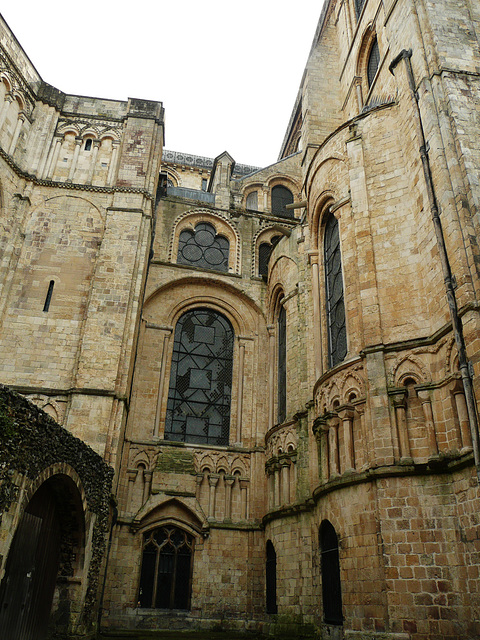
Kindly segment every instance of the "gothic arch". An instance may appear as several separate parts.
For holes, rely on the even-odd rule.
[[[392,365],[389,378],[393,386],[400,387],[404,385],[405,380],[411,378],[416,381],[416,384],[423,384],[431,381],[431,378],[428,369],[423,361],[413,354],[408,354],[403,356],[399,356]]]
[[[166,524],[173,524],[188,531],[188,532],[197,537],[209,529],[209,524],[203,511],[197,501],[193,498],[189,498],[177,497],[173,498],[162,494],[151,496],[144,506],[139,510],[134,519],[134,525],[136,530],[140,533],[145,533],[154,528]]]

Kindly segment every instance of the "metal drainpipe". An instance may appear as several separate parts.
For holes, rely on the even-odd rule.
[[[428,197],[444,279],[446,293],[454,335],[458,353],[459,363],[470,425],[475,463],[478,483],[480,484],[480,460],[478,418],[471,373],[466,351],[462,321],[459,315],[451,269],[449,261],[431,173],[428,153],[425,140],[422,120],[411,62],[412,49],[401,51],[389,65],[390,72],[394,75],[394,70],[400,61],[404,59],[410,91],[410,95],[415,116],[415,124],[417,137],[420,143],[419,151],[422,164]]]

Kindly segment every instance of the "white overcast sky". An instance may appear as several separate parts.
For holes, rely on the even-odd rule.
[[[134,2],[104,0],[72,2],[61,0],[9,0],[0,11],[44,81],[67,93],[125,100],[129,97],[163,101],[166,117],[166,149],[213,157],[226,150],[240,163],[265,166],[276,160],[292,110],[324,0],[242,0],[235,2],[220,0],[138,0]]]

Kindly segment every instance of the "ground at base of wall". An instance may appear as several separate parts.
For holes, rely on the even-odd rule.
[[[244,633],[223,631],[219,632],[206,631],[198,632],[160,631],[154,631],[150,632],[121,632],[103,633],[98,636],[97,640],[274,640],[275,636],[266,636],[262,634],[245,632]],[[297,640],[298,636],[287,637],[285,636],[278,636],[283,640]]]

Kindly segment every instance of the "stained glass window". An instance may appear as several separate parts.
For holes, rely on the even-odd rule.
[[[229,247],[229,243],[228,239],[221,235],[217,235],[214,226],[206,222],[202,222],[196,225],[194,232],[190,229],[184,230],[180,233],[177,260],[178,264],[195,266],[224,272],[228,272]]]
[[[347,351],[345,312],[340,244],[338,220],[331,213],[325,227],[324,250],[326,285],[326,297],[329,356],[329,363],[332,368],[345,358]]]
[[[165,439],[169,440],[217,445],[227,445],[229,441],[230,407],[231,397],[234,332],[232,326],[224,316],[210,309],[199,308],[185,313],[176,324],[165,428]]]
[[[172,526],[164,526],[146,534],[143,546],[142,563],[138,603],[141,608],[189,609],[190,603],[191,579],[191,569],[194,541],[193,537],[184,531]]]

